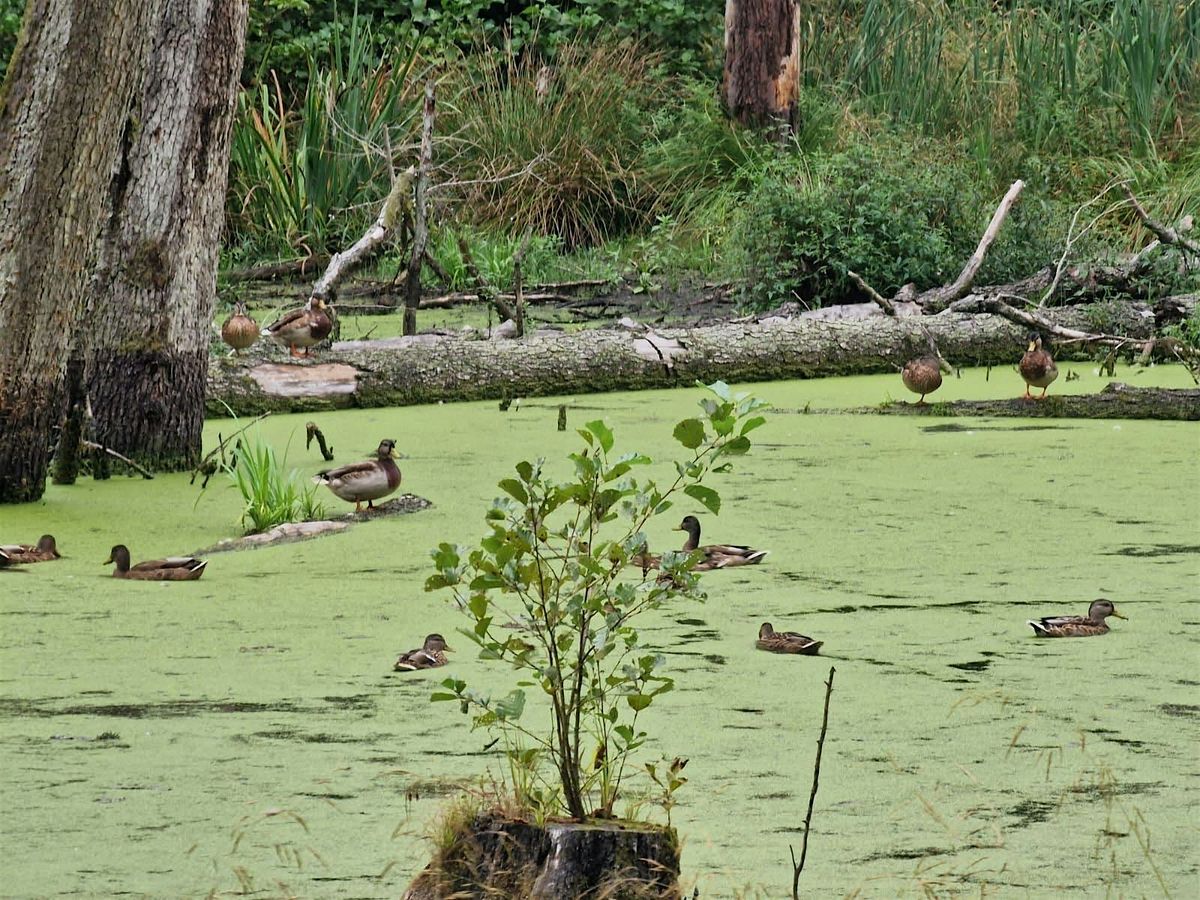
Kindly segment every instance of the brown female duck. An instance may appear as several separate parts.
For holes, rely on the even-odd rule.
[[[264,333],[269,337],[290,348],[291,356],[296,357],[301,355],[296,348],[303,347],[307,357],[311,347],[328,337],[332,330],[332,321],[326,312],[327,306],[321,298],[312,296],[304,307],[290,311],[264,329]]]
[[[942,376],[940,362],[937,358],[930,356],[925,356],[909,361],[903,368],[901,374],[905,387],[912,392],[920,395],[917,404],[923,404],[925,396],[937,390],[942,385]]]
[[[256,321],[246,314],[245,307],[243,301],[237,301],[234,312],[226,319],[221,328],[221,336],[223,341],[232,348],[232,353],[237,354],[253,345],[258,339],[260,335],[260,330]]]
[[[1050,353],[1044,349],[1041,336],[1036,332],[1031,332],[1028,337],[1028,347],[1017,366],[1026,384],[1024,399],[1035,399],[1030,392],[1030,386],[1043,388],[1039,399],[1045,398],[1048,386],[1058,377],[1058,369]]]
[[[373,500],[382,498],[394,492],[401,484],[401,473],[395,462],[395,440],[383,439],[378,446],[375,459],[355,463],[318,473],[312,479],[315,484],[325,485],[339,498],[356,504],[356,512],[361,511],[361,504],[365,501],[369,509],[373,508]]]
[[[1030,620],[1026,623],[1033,627],[1036,637],[1079,637],[1096,636],[1106,634],[1109,630],[1105,620],[1110,616],[1123,619],[1127,618],[1116,611],[1111,601],[1102,598],[1091,602],[1087,617],[1077,616],[1067,616],[1045,617],[1038,620]]]
[[[443,666],[447,663],[446,653],[451,650],[442,635],[435,633],[431,633],[426,637],[423,647],[405,652],[396,661],[393,666],[393,671],[412,671]]]
[[[697,518],[690,515],[685,517],[677,528],[688,533],[688,537],[681,550],[690,553],[698,550],[703,553],[703,557],[693,568],[698,571],[702,571],[760,563],[769,551],[757,550],[745,545],[700,545],[701,526]]]
[[[113,547],[105,564],[115,564],[114,577],[135,580],[162,581],[183,581],[200,579],[208,561],[187,557],[175,557],[144,561],[132,566],[130,553],[125,545],[118,544]]]
[[[765,622],[761,625],[756,645],[757,649],[778,653],[813,655],[817,655],[823,643],[804,635],[793,632],[775,632],[771,623]]]
[[[57,550],[55,538],[48,533],[40,537],[36,545],[22,544],[0,545],[0,566],[32,563],[57,560],[61,557]]]

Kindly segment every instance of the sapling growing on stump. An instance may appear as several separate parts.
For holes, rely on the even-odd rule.
[[[639,727],[639,714],[674,685],[661,671],[664,658],[643,648],[634,624],[639,615],[670,600],[703,599],[694,567],[701,552],[663,552],[657,578],[631,563],[649,552],[644,527],[686,495],[716,514],[720,509],[720,495],[704,482],[751,448],[749,434],[766,421],[756,412],[767,404],[717,381],[700,403],[704,415],[678,422],[673,435],[686,452],[674,465],[675,475],[668,485],[635,477],[636,468],[650,465],[652,459],[638,452],[616,453],[613,433],[603,421],[591,421],[579,433],[585,445],[570,456],[574,475],[564,482],[551,478],[543,461],[517,463],[516,476],[498,482],[503,493],[486,513],[489,532],[476,550],[444,543],[432,553],[437,571],[426,583],[427,590],[448,589],[471,624],[461,632],[479,647],[481,658],[506,662],[524,675],[517,688],[501,698],[469,688],[464,680],[447,678],[431,700],[458,701],[464,713],[474,713],[474,725],[496,729],[504,740],[517,801],[536,815],[566,814],[575,819],[611,817],[632,755],[648,737]],[[527,687],[534,686],[550,701],[552,723],[548,734],[522,722]]]

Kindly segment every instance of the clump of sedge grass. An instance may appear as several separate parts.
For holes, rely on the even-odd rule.
[[[241,522],[247,533],[258,533],[284,523],[322,518],[325,506],[316,498],[317,485],[302,485],[300,473],[295,469],[285,470],[286,448],[282,462],[276,455],[274,448],[258,435],[252,440],[241,441],[230,477],[245,502]]]

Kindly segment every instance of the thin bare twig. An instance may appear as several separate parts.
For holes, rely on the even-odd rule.
[[[821,760],[828,727],[830,700],[835,672],[835,668],[831,666],[828,679],[825,683],[826,687],[822,724],[817,744],[810,796],[805,819],[801,855],[797,864],[793,848],[789,845],[793,868],[792,900],[798,900],[799,896],[798,882],[805,863],[816,795],[818,790]]]
[[[1107,207],[1078,232],[1075,231],[1080,215],[1088,208],[1097,202],[1123,182],[1113,182],[1108,185],[1095,196],[1078,207],[1072,217],[1063,251],[1056,265],[1054,277],[1037,304],[1039,308],[1043,307],[1056,290],[1065,271],[1068,258],[1076,243],[1103,219],[1113,212],[1125,205],[1125,201],[1120,201]]]
[[[1132,192],[1126,183],[1121,183],[1124,191],[1135,212],[1146,228],[1156,235],[1159,240],[1164,243],[1177,245],[1194,254],[1200,255],[1200,243],[1186,237],[1182,233],[1186,228],[1175,229],[1165,226],[1151,218]]]
[[[127,457],[112,449],[95,442],[85,439],[80,441],[80,445],[85,449],[92,451],[101,451],[115,458],[124,463],[138,472],[147,480],[153,480],[154,474],[142,466]]]

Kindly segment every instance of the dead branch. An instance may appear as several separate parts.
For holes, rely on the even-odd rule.
[[[314,438],[317,440],[320,452],[325,461],[334,461],[334,456],[333,451],[331,446],[327,446],[326,439],[321,430],[314,422],[310,421],[306,423],[306,449],[309,449]]]
[[[142,466],[127,457],[112,449],[95,442],[85,439],[80,441],[80,446],[84,449],[104,453],[124,463],[142,475],[145,480],[153,480],[154,474]]]
[[[197,475],[202,474],[206,476],[203,486],[206,487],[208,478],[216,471],[217,467],[214,460],[219,453],[223,461],[225,448],[237,437],[251,427],[272,414],[269,410],[259,415],[245,425],[238,429],[227,437],[219,437],[218,445],[204,456],[193,471],[189,484],[193,484]]]
[[[916,301],[928,311],[937,312],[967,295],[991,245],[994,241],[1010,210],[1023,189],[1025,183],[1018,179],[1011,186],[994,213],[976,249],[954,282],[949,285],[933,289],[922,294]]]
[[[352,270],[376,252],[392,235],[395,228],[404,218],[411,206],[410,194],[416,170],[411,166],[396,178],[376,220],[358,240],[347,250],[333,254],[325,271],[313,287],[311,295],[326,300],[333,297],[341,280]]]
[[[528,229],[520,246],[513,259],[514,307],[515,316],[514,321],[516,325],[518,338],[523,337],[525,329],[525,305],[523,290],[521,265],[524,256],[529,247],[532,237],[532,229]]]
[[[1085,209],[1096,203],[1115,187],[1116,183],[1111,183],[1098,194],[1077,208],[1072,217],[1062,253],[1054,269],[1054,275],[1037,305],[1043,307],[1059,286],[1069,257],[1076,243],[1102,220],[1125,203],[1111,204],[1095,217],[1083,228],[1077,232],[1078,219]]]
[[[416,181],[413,237],[409,263],[406,274],[403,334],[408,335],[415,334],[417,329],[416,316],[421,294],[420,274],[428,239],[428,185],[433,149],[433,131],[436,111],[434,82],[430,79],[425,86],[422,122],[422,129]]]
[[[502,319],[515,319],[515,312],[501,296],[501,295],[482,274],[476,265],[465,237],[460,235],[457,240],[458,246],[464,262],[468,270],[476,281],[479,298],[493,305]]]
[[[819,785],[820,765],[827,732],[830,702],[834,677],[836,669],[831,666],[828,679],[825,683],[826,688],[822,724],[817,743],[817,749],[814,765],[810,795],[805,819],[800,860],[796,862],[794,851],[789,844],[791,854],[793,869],[792,900],[799,899],[799,878],[805,863],[815,800]]]
[[[221,275],[223,281],[234,283],[239,282],[272,280],[282,277],[294,275],[304,276],[310,270],[329,263],[329,256],[323,255],[311,255],[300,258],[234,270]]]
[[[1165,226],[1151,218],[1132,192],[1127,184],[1123,184],[1124,191],[1135,212],[1144,225],[1163,243],[1176,245],[1200,257],[1200,244],[1195,241],[1184,236],[1182,232],[1187,230],[1190,225],[1190,221],[1185,220],[1186,224],[1181,223],[1179,230]]]
[[[891,301],[883,297],[860,276],[853,271],[848,270],[847,275],[871,300],[881,307],[885,314],[889,316],[896,317],[896,312],[895,307]]]

